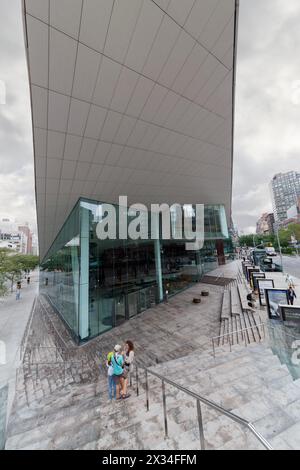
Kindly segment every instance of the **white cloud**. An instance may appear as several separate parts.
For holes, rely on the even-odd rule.
[[[261,214],[267,210],[271,210],[271,201],[268,184],[276,172],[294,170],[300,171],[300,141],[298,125],[300,118],[300,63],[297,59],[300,46],[300,1],[294,0],[284,2],[277,0],[240,0],[238,56],[236,99],[235,146],[233,205],[233,217],[238,226],[245,231],[252,227]]]
[[[0,79],[5,85],[5,104],[0,104],[0,171],[0,214],[8,215],[22,222],[27,221],[35,230],[36,223],[34,183],[33,155],[29,91],[22,22],[21,1],[15,0],[1,0],[0,33]]]

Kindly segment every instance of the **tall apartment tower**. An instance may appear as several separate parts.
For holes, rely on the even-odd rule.
[[[300,172],[290,171],[286,173],[279,173],[274,176],[270,184],[270,188],[274,213],[276,222],[280,223],[287,219],[287,210],[296,203],[298,198],[300,195]]]

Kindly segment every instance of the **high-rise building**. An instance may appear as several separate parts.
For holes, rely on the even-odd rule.
[[[18,227],[18,231],[26,235],[26,244],[24,252],[26,254],[32,254],[32,233],[27,223],[24,225]]]
[[[24,22],[32,108],[39,249],[42,267],[41,286],[78,340],[86,340],[106,331],[164,299],[164,293],[174,294],[191,285],[205,272],[225,262],[227,249],[231,249],[227,226],[231,218],[233,149],[233,129],[238,2],[234,0],[185,2],[165,2],[121,0],[70,2],[23,0]],[[115,213],[121,215],[128,207],[117,206],[120,195],[127,195],[129,205],[139,202],[148,208],[153,204],[204,205],[204,227],[205,239],[203,248],[190,251],[185,250],[185,240],[156,238],[147,240],[125,238],[118,233],[116,239],[99,239],[97,226],[106,211],[104,202],[114,204]],[[172,220],[173,226],[177,230],[180,220]]]
[[[279,173],[274,176],[270,184],[270,188],[274,213],[276,222],[280,223],[287,219],[287,212],[290,207],[297,203],[297,200],[300,195],[300,172],[290,171],[286,173]]]
[[[287,226],[294,223],[300,223],[300,197],[298,197],[296,204],[295,204],[288,209],[287,213],[287,217],[285,221],[283,221],[282,225],[285,226]]]
[[[256,233],[258,234],[265,235],[269,235],[274,233],[274,225],[275,221],[274,214],[272,213],[264,213],[260,218],[257,223],[256,226]]]

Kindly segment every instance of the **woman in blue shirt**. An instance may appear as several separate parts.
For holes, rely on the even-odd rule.
[[[121,349],[121,345],[116,345],[114,349],[114,354],[111,359],[111,364],[113,368],[113,378],[116,384],[116,398],[117,400],[123,398],[120,394],[120,389],[121,383],[120,383],[123,372],[124,366],[124,358],[122,354],[120,353]]]

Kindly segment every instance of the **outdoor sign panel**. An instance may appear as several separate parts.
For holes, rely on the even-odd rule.
[[[281,311],[281,313],[283,321],[295,322],[299,323],[300,321],[300,306],[284,305],[280,305]]]
[[[278,289],[272,288],[274,289],[265,289],[266,303],[267,303],[268,313],[270,319],[274,319],[281,320],[281,312],[280,305],[283,304],[288,304],[288,293],[286,289]]]
[[[252,263],[248,262],[243,262],[242,267],[243,267],[243,271],[245,278],[247,275],[247,267],[253,267]]]
[[[266,306],[265,289],[270,289],[274,288],[274,280],[272,279],[259,279],[258,277],[257,281],[259,294],[260,305],[265,306]]]
[[[251,268],[247,271],[249,271],[249,281],[251,289],[255,288],[254,287],[253,283],[253,279],[252,277],[254,273],[260,273],[260,269],[258,268]]]
[[[256,267],[249,267],[251,268],[247,268],[247,280],[250,284],[251,278],[251,274],[254,272],[260,272],[260,269]]]
[[[253,288],[255,291],[258,290],[258,286],[257,279],[261,278],[265,278],[266,277],[265,273],[261,272],[255,273],[257,272],[253,272],[252,274],[252,278]]]
[[[253,264],[249,264],[251,263],[245,265],[245,269],[244,273],[247,280],[248,278],[248,269],[250,269],[254,267]]]

